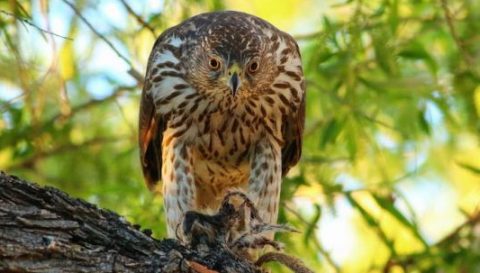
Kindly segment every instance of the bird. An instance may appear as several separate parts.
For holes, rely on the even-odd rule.
[[[218,210],[223,198],[230,190],[240,190],[246,193],[258,210],[260,218],[267,223],[276,224],[278,216],[282,179],[300,159],[305,118],[305,83],[299,46],[292,36],[259,17],[238,11],[219,11],[196,15],[164,31],[156,40],[149,57],[140,101],[139,120],[139,138],[140,160],[144,178],[149,189],[162,194],[169,238],[174,236],[187,211],[207,212]]]

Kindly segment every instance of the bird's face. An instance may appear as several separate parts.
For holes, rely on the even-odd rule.
[[[240,96],[244,97],[256,92],[257,92],[256,84],[259,79],[258,74],[261,69],[260,64],[260,58],[255,56],[248,58],[240,59],[234,59],[229,56],[223,56],[216,54],[210,54],[206,64],[209,70],[207,77],[214,90],[223,91],[234,97]]]
[[[272,56],[264,53],[264,47],[260,45],[260,41],[254,39],[242,42],[234,41],[235,36],[229,36],[228,38],[217,40],[204,45],[192,55],[189,74],[190,82],[199,90],[207,94],[223,96],[230,96],[234,99],[243,98],[247,98],[258,95],[265,91],[269,87],[276,72],[276,67]],[[241,43],[247,43],[249,47],[242,46]]]

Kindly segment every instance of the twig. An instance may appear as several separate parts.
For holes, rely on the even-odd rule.
[[[473,214],[469,216],[467,220],[460,225],[450,233],[434,244],[430,247],[437,247],[442,248],[442,245],[449,243],[449,241],[454,240],[458,240],[463,230],[468,227],[472,228],[480,223],[480,210],[476,210]],[[408,271],[408,267],[414,264],[418,264],[418,258],[422,256],[423,253],[413,253],[413,254],[402,256],[404,257],[390,257],[383,268],[382,272],[387,273],[391,272],[392,266],[400,266],[406,272]],[[431,259],[431,257],[428,258]]]
[[[324,35],[326,33],[322,31],[314,31],[314,32],[303,34],[299,34],[294,36],[294,39],[298,41],[303,40],[308,40],[319,37],[320,35]]]
[[[444,244],[450,240],[451,240],[460,234],[463,229],[467,227],[472,227],[480,223],[480,209],[476,210],[473,214],[469,216],[467,220],[446,236],[435,244],[437,246]]]
[[[144,79],[143,75],[132,67],[128,70],[128,74],[130,74],[137,82],[138,86],[142,87],[141,86],[143,85]]]
[[[24,23],[29,25],[34,28],[43,33],[47,33],[47,34],[61,38],[68,40],[73,41],[73,38],[72,38],[65,36],[60,35],[50,31],[42,28],[36,25],[26,18],[19,16],[4,10],[0,10],[0,13],[10,16]]]
[[[318,250],[325,258],[327,262],[334,270],[334,272],[338,273],[342,272],[340,268],[333,259],[328,251],[323,247],[316,235],[313,236],[313,241]],[[284,208],[288,211],[292,213],[298,219],[307,226],[311,224],[298,212],[294,209],[289,206],[286,202],[282,202]],[[318,228],[317,224],[313,226],[313,227],[316,231]]]
[[[376,124],[391,130],[400,134],[404,135],[402,131],[393,125],[388,124],[369,115],[365,113],[357,107],[351,103],[339,97],[331,91],[325,88],[324,88],[314,81],[307,79],[307,85],[315,87],[322,91],[331,97],[335,101],[340,104],[348,107],[352,112],[356,114],[355,117],[361,118],[372,123]],[[320,123],[313,125],[316,126],[321,126],[323,121],[319,121]],[[307,133],[309,134],[313,133],[310,129]],[[315,130],[317,128],[313,127],[311,130]]]
[[[133,66],[130,60],[127,58],[121,53],[115,47],[105,36],[97,31],[93,26],[82,14],[73,4],[66,0],[62,0],[63,2],[69,6],[90,29],[93,32],[107,44],[116,54],[130,66]]]
[[[72,107],[72,108],[68,116],[66,116],[62,113],[61,112],[55,115],[47,121],[45,122],[43,126],[49,125],[53,123],[57,120],[61,118],[65,118],[66,117],[71,116],[77,113],[90,108],[97,105],[116,98],[124,93],[124,91],[128,91],[135,90],[137,86],[119,86],[108,96],[102,99],[92,99],[82,104]]]
[[[6,112],[12,105],[14,103],[18,100],[25,96],[25,93],[22,92],[22,93],[14,97],[9,100],[3,101],[0,104],[0,113]]]
[[[120,1],[127,10],[137,21],[139,23],[144,27],[147,28],[153,35],[155,39],[157,35],[153,27],[148,24],[141,16],[134,12],[134,11],[130,5],[125,1],[127,0],[120,0]]]
[[[459,36],[454,26],[453,21],[452,15],[448,7],[448,5],[447,0],[440,0],[441,4],[444,14],[447,25],[452,36],[456,44],[461,55],[465,62],[468,67],[469,68],[466,69],[471,70],[470,68],[474,65],[472,58],[464,46],[463,42]]]
[[[276,261],[286,266],[296,273],[313,273],[313,271],[312,271],[305,266],[302,261],[297,258],[287,255],[283,253],[274,252],[270,252],[265,254],[258,259],[255,264],[256,266],[260,266],[265,263],[273,261]]]
[[[211,270],[209,269],[205,266],[201,264],[194,261],[190,261],[189,264],[192,269],[196,272],[201,273],[218,273],[218,271]]]
[[[340,24],[333,24],[331,30],[325,29],[313,31],[310,33],[298,34],[293,36],[295,40],[300,41],[309,40],[326,36],[332,32],[341,31],[345,30],[346,31],[350,31],[354,28],[362,28],[362,30],[371,30],[382,26],[385,24],[381,21],[377,21],[373,22],[367,21],[363,21],[361,25],[351,22]],[[442,19],[435,16],[431,17],[402,17],[397,20],[402,23],[415,22],[435,23],[439,23],[443,21]]]
[[[138,80],[141,78],[137,77],[142,74],[135,70],[133,65],[131,61],[120,52],[106,37],[95,29],[95,28],[82,14],[72,3],[67,0],[62,0],[65,4],[69,6],[75,13],[87,26],[90,30],[107,44],[117,55],[118,56],[130,66],[130,70],[128,72],[131,76],[135,78],[139,83],[140,85],[143,82]]]
[[[62,113],[61,111],[57,113],[51,117],[40,123],[37,128],[50,128],[55,122],[59,120],[68,118],[73,116],[83,111],[91,108],[101,104],[115,99],[119,96],[123,94],[127,91],[135,90],[138,86],[120,86],[115,88],[113,92],[108,96],[104,98],[100,99],[92,99],[84,103],[72,107],[68,114]],[[15,146],[19,140],[24,139],[35,139],[34,131],[29,130],[26,134],[21,137],[14,138],[8,143],[2,143],[2,145],[9,146]]]
[[[60,145],[51,149],[47,151],[41,151],[37,153],[33,156],[25,160],[11,166],[6,169],[11,170],[22,168],[31,168],[38,160],[46,158],[55,155],[83,148],[89,146],[96,145],[100,144],[113,143],[127,139],[129,139],[125,137],[98,137],[83,142],[79,144],[68,143],[64,145]]]
[[[352,159],[349,157],[334,157],[316,156],[310,156],[306,155],[301,157],[301,162],[305,163],[314,164],[326,164],[330,163],[347,162]]]
[[[132,135],[136,135],[137,131],[136,127],[132,124],[130,123],[124,110],[124,109],[116,97],[114,100],[115,105],[117,106],[120,113],[122,117],[122,118],[129,129],[131,131]]]

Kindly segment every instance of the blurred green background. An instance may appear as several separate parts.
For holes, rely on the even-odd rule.
[[[299,256],[316,272],[480,272],[480,0],[363,0],[243,1],[197,0],[170,1],[98,0],[40,0],[32,1],[0,0],[0,169],[38,183],[51,185],[126,216],[129,220],[153,231],[158,238],[166,235],[161,200],[155,200],[143,183],[138,157],[137,138],[137,118],[142,76],[145,70],[148,56],[155,39],[164,29],[200,12],[228,9],[241,10],[261,17],[293,35],[300,44],[307,81],[307,115],[303,158],[284,181],[280,221],[295,226],[303,233],[277,236],[286,244],[287,252]],[[274,265],[274,272],[288,272]]]

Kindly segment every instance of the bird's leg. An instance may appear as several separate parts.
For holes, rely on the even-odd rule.
[[[277,220],[279,200],[281,187],[281,147],[276,141],[265,138],[256,145],[251,162],[251,169],[248,192],[249,196],[258,210],[260,218],[266,223],[275,224]],[[271,235],[273,239],[273,233]]]
[[[194,208],[195,200],[195,187],[192,164],[191,153],[190,149],[186,144],[174,141],[171,141],[169,144],[164,146],[163,153],[163,165],[162,172],[163,182],[164,204],[167,220],[167,232],[169,237],[174,237],[182,232],[177,232],[177,229],[181,230],[181,223],[186,212],[191,210]]]

